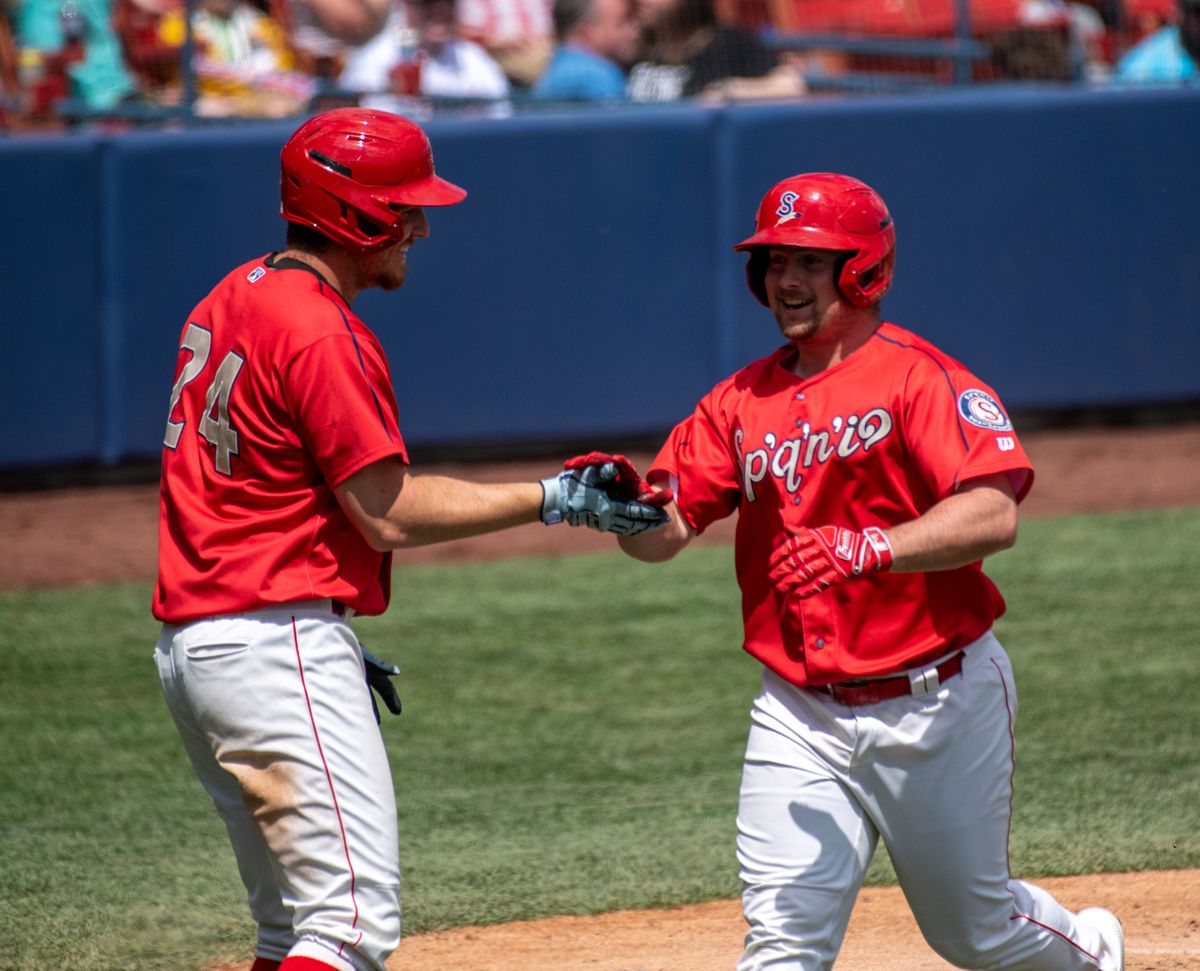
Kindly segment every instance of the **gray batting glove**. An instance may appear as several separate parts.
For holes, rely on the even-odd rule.
[[[544,494],[541,521],[549,526],[565,520],[571,526],[583,525],[596,531],[627,535],[634,535],[669,523],[669,517],[663,510],[639,501],[614,498],[605,490],[604,485],[616,478],[616,467],[607,462],[604,466],[591,465],[580,469],[567,469],[555,476],[541,481]]]
[[[366,679],[376,723],[381,723],[381,718],[374,694],[378,694],[390,712],[395,715],[401,714],[402,708],[398,692],[390,679],[400,673],[400,668],[375,656],[360,644],[364,662]]]

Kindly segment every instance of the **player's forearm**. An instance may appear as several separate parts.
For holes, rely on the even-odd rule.
[[[1003,488],[992,485],[978,485],[948,497],[919,518],[885,530],[894,556],[891,571],[899,573],[930,572],[957,568],[980,560],[989,555],[1013,547],[1017,534],[1017,504],[1005,482]]]
[[[410,476],[388,512],[382,536],[389,549],[413,547],[484,534],[539,521],[543,496],[542,487],[537,483],[476,483],[439,476]]]
[[[672,558],[688,544],[694,534],[680,513],[674,502],[665,507],[671,519],[667,524],[657,529],[631,536],[618,536],[618,542],[623,552],[636,559],[651,563],[663,562]]]
[[[409,475],[403,461],[389,459],[366,466],[336,489],[338,500],[369,544],[378,551],[418,546],[488,533],[539,520],[544,492],[539,483],[482,484],[440,476]]]

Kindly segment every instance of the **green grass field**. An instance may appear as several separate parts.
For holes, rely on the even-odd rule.
[[[390,616],[354,622],[364,643],[402,666],[403,717],[384,721],[400,811],[406,932],[545,915],[676,904],[737,895],[733,824],[742,747],[759,666],[740,651],[737,596],[728,549],[690,549],[672,564],[649,566],[611,555],[399,570]],[[0,966],[15,971],[180,971],[216,958],[248,957],[254,936],[224,831],[189,768],[161,699],[151,656],[156,631],[143,584],[73,590],[0,593]],[[1194,827],[1200,796],[1196,537],[1200,537],[1199,509],[1026,521],[1017,548],[988,563],[1011,608],[997,630],[1013,658],[1021,696],[1013,867],[1025,876],[1200,867],[1200,837]],[[871,870],[873,883],[892,879],[884,858]]]

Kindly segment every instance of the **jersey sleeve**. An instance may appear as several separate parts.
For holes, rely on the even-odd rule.
[[[305,347],[285,367],[282,375],[286,397],[300,433],[329,485],[335,488],[359,470],[380,459],[395,456],[408,461],[406,449],[398,426],[396,403],[387,366],[380,349],[368,341],[349,334],[328,336]]]
[[[961,366],[943,366],[939,368],[918,371],[910,376],[905,407],[905,433],[909,448],[924,478],[939,500],[951,495],[967,480],[1007,471],[1018,502],[1022,501],[1032,486],[1034,471],[1008,415],[995,391]]]
[[[650,482],[668,480],[675,494],[677,507],[691,527],[699,534],[712,523],[728,516],[738,507],[741,495],[739,467],[725,431],[716,417],[710,399],[701,402],[694,413],[674,428],[653,462],[647,477]]]

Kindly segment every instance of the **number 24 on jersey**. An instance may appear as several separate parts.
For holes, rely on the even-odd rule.
[[[231,349],[221,362],[207,389],[205,402],[197,431],[215,450],[214,461],[217,471],[226,475],[231,475],[231,456],[238,454],[238,433],[229,422],[229,400],[235,382],[245,362],[242,356]],[[212,332],[190,322],[182,340],[181,349],[190,352],[191,356],[173,386],[163,445],[174,451],[184,431],[186,421],[172,421],[184,388],[203,373],[211,353]]]

